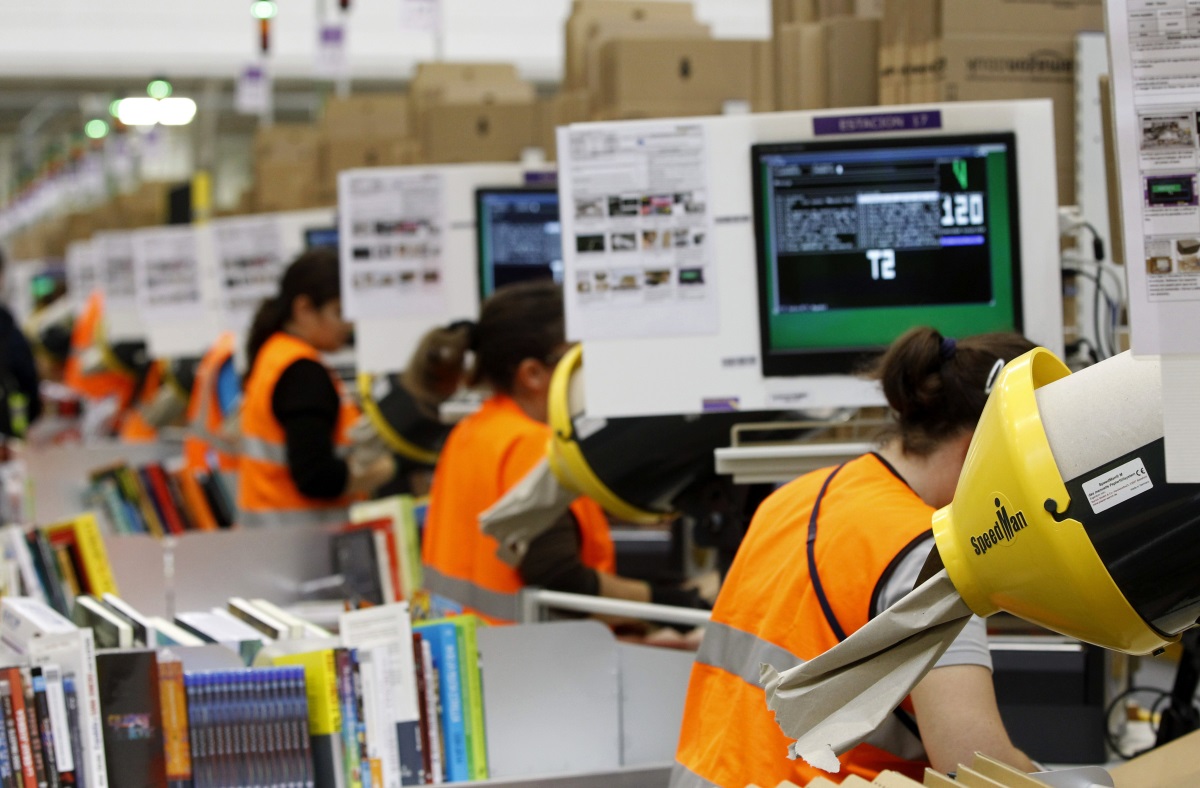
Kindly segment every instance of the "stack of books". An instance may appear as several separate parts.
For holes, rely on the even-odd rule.
[[[19,582],[13,588],[17,595],[30,596],[48,604],[63,616],[70,616],[76,597],[86,594],[100,595],[117,591],[106,549],[95,517],[89,512],[66,522],[40,528],[25,529],[16,525],[0,527],[0,546],[6,565],[15,567]]]
[[[335,570],[343,576],[345,595],[353,607],[410,601],[423,584],[418,517],[423,508],[419,500],[407,494],[353,505],[350,509],[350,523],[342,527],[333,537],[332,552]]]
[[[85,498],[85,503],[101,514],[112,534],[148,534],[158,537],[198,530],[208,531],[232,527],[234,519],[234,507],[232,494],[220,473],[211,471],[195,472],[186,469],[179,460],[162,463],[152,463],[136,468],[120,463],[96,469],[90,473],[90,482]]]

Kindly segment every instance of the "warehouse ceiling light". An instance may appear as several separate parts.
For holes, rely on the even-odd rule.
[[[172,98],[158,99],[137,97],[124,99],[118,103],[117,116],[121,123],[127,126],[153,126],[159,124],[173,126],[187,125],[194,119],[197,109],[196,103],[191,98]]]
[[[109,126],[104,120],[98,119],[89,120],[85,125],[84,130],[85,135],[92,139],[103,139],[109,132]]]
[[[165,99],[171,96],[173,91],[173,87],[171,83],[165,79],[160,79],[152,80],[147,86],[147,95],[152,98],[157,99]]]
[[[254,18],[261,20],[273,19],[277,14],[277,4],[271,0],[258,0],[257,2],[253,2],[251,6],[251,13]]]

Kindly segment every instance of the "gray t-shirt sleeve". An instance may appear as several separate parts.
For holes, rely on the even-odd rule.
[[[883,586],[875,598],[875,603],[871,613],[873,618],[913,590],[920,572],[934,545],[932,534],[906,552],[890,569],[883,580]],[[987,640],[986,624],[982,618],[975,615],[935,665],[935,668],[959,665],[977,665],[992,669],[992,662]]]

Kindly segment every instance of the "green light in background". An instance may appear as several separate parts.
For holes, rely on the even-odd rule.
[[[163,99],[172,95],[173,88],[170,82],[164,79],[156,79],[147,84],[147,95],[156,99]]]
[[[251,15],[255,18],[260,20],[271,19],[275,17],[277,13],[277,4],[271,0],[257,0],[257,2],[253,2],[251,6]]]
[[[84,129],[86,136],[92,139],[101,139],[107,136],[109,132],[109,126],[104,120],[98,119],[93,119],[86,123]]]
[[[119,113],[119,107],[121,100],[119,99],[114,99],[109,105],[109,112],[112,117],[117,117]]]

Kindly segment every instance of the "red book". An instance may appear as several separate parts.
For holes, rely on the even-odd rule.
[[[0,673],[10,683],[12,708],[19,749],[24,788],[38,788],[38,783],[27,716],[24,687],[20,669],[15,667],[4,668]]]
[[[173,534],[182,534],[187,529],[180,514],[176,509],[165,472],[159,463],[150,463],[144,469],[151,486],[151,493],[159,503],[167,529]]]

